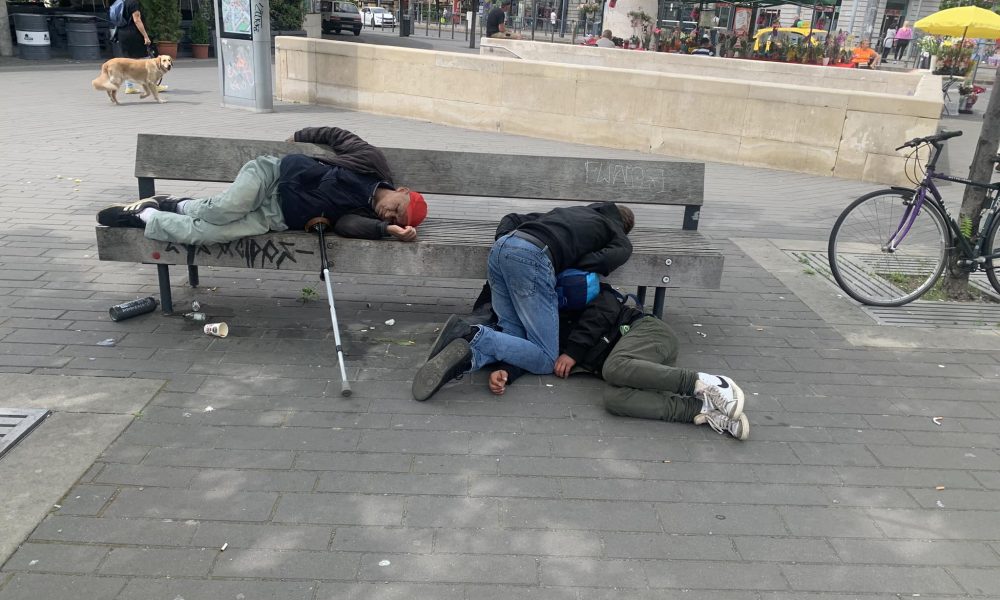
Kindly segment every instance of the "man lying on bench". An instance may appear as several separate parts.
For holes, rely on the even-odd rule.
[[[281,157],[261,156],[246,163],[228,189],[218,195],[202,199],[182,198],[158,195],[129,204],[111,206],[98,213],[97,222],[103,226],[144,228],[148,239],[195,245],[226,242],[271,231],[302,229],[315,217],[325,217],[333,223],[333,232],[346,237],[376,239],[391,236],[402,241],[414,241],[417,236],[416,227],[426,218],[427,206],[422,195],[405,187],[396,187],[386,158],[380,150],[349,131],[334,127],[301,129],[289,141],[329,145],[337,156],[330,158],[313,158],[299,153]]]

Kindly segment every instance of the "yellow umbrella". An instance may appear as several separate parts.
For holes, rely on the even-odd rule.
[[[915,27],[929,34],[968,38],[976,38],[993,39],[1000,38],[1000,15],[992,11],[975,6],[961,6],[940,11],[917,21]]]

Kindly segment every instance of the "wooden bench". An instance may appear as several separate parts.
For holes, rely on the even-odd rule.
[[[661,229],[637,226],[630,235],[635,250],[629,261],[610,275],[609,283],[637,288],[643,302],[647,286],[655,288],[653,313],[661,317],[666,288],[720,288],[723,259],[721,252],[696,231],[703,201],[704,167],[702,163],[509,155],[411,149],[383,148],[398,183],[431,195],[455,195],[494,198],[531,199],[539,204],[532,211],[545,211],[567,201],[612,201],[630,204],[677,205],[685,207],[680,229]],[[419,229],[419,242],[407,243],[385,240],[359,240],[332,236],[327,240],[332,272],[434,278],[485,279],[487,258],[497,223],[451,219],[437,211],[431,197],[428,217]],[[320,272],[316,235],[290,230],[245,238],[230,243],[189,246],[148,240],[141,229],[96,227],[99,260],[153,264],[157,265],[162,311],[173,312],[169,275],[170,265],[187,266],[190,286],[199,286],[198,266],[210,266]],[[155,194],[155,180],[231,182],[245,162],[259,156],[298,153],[320,156],[331,152],[318,145],[282,142],[139,134],[137,143],[135,172],[141,199]]]

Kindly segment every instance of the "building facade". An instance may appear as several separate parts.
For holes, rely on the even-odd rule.
[[[814,27],[834,31],[841,30],[857,39],[866,39],[876,45],[888,29],[897,29],[907,20],[910,24],[939,10],[940,0],[839,0],[831,6],[802,6],[791,4],[761,7],[756,10],[752,27],[756,29],[777,24],[784,27],[791,27],[798,21],[812,22]],[[616,36],[626,38],[634,33],[628,13],[632,11],[642,11],[655,16],[660,26],[679,26],[688,31],[696,25],[732,29],[738,10],[730,3],[677,2],[668,0],[618,0],[612,8],[609,0],[605,0],[603,22]]]

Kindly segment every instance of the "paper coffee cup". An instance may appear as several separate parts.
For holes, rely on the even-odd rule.
[[[228,334],[228,326],[225,322],[206,324],[204,327],[204,333],[215,336],[225,338]]]

